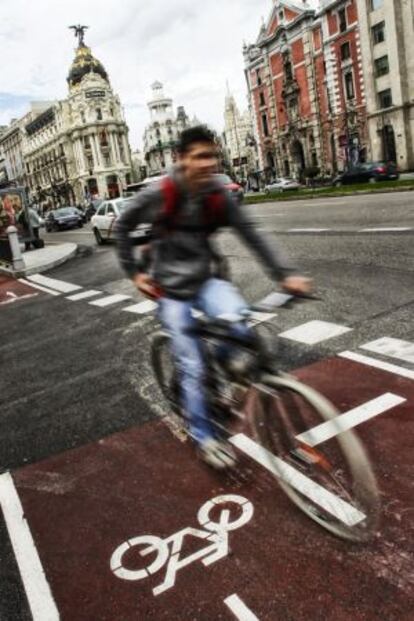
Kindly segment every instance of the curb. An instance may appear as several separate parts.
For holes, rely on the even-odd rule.
[[[57,257],[43,264],[27,268],[23,270],[17,271],[0,265],[0,273],[9,276],[13,278],[19,278],[47,271],[56,267],[75,257],[78,251],[78,245],[71,243],[67,244],[73,247],[65,254],[59,257]]]
[[[320,193],[292,196],[288,196],[286,192],[276,197],[266,196],[258,200],[249,200],[249,197],[245,199],[244,203],[247,205],[257,205],[269,203],[288,202],[323,199],[328,198],[332,198],[349,197],[362,195],[385,194],[403,192],[410,192],[414,191],[414,184],[412,185],[393,188],[376,189],[368,190],[359,190],[352,192],[338,192]]]

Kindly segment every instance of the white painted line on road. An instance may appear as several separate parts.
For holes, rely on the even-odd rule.
[[[413,230],[412,227],[381,227],[376,228],[369,228],[361,229],[358,231],[359,233],[374,232],[402,232],[409,231]]]
[[[232,444],[242,451],[273,474],[291,486],[336,518],[349,526],[353,526],[364,520],[366,516],[357,509],[304,475],[298,470],[294,468],[248,437],[243,434],[239,434],[229,439]]]
[[[84,291],[80,293],[70,296],[66,297],[66,299],[73,301],[78,301],[86,299],[88,299],[97,295],[102,295],[102,291],[94,290],[87,290],[89,291]]]
[[[356,353],[350,351],[346,351],[338,354],[340,357],[344,358],[363,364],[389,372],[410,379],[414,379],[414,371],[392,364],[376,359]]]
[[[28,280],[36,283],[50,288],[63,293],[68,293],[82,289],[81,286],[76,285],[52,278],[46,277],[40,274],[34,274],[36,275],[28,276]]]
[[[297,436],[296,439],[312,447],[316,446],[336,436],[345,431],[353,428],[405,402],[406,399],[391,393],[386,393],[347,412],[338,416],[334,419],[323,423]]]
[[[332,229],[328,228],[292,228],[287,230],[287,232],[292,233],[313,233],[330,231]]]
[[[29,526],[24,515],[24,511],[12,478],[9,473],[0,475],[0,504],[18,566],[22,579],[32,615],[34,621],[59,621],[60,617],[52,594],[41,564]]]
[[[237,594],[233,594],[225,599],[224,602],[230,610],[235,616],[239,621],[259,621],[258,617],[250,610],[238,596]]]
[[[155,310],[158,305],[154,301],[148,300],[135,305],[124,308],[123,311],[140,315],[149,313]]]
[[[20,277],[19,282],[20,282],[36,289],[44,292],[54,296],[57,296],[62,295],[58,292],[47,288],[28,281]]]
[[[99,307],[105,307],[124,301],[131,299],[130,296],[121,294],[113,294],[115,295],[108,296],[95,301],[89,302],[90,305],[93,305]]]
[[[360,346],[363,349],[386,356],[399,359],[414,364],[414,343],[389,337],[384,337]]]
[[[273,318],[277,316],[277,314],[275,313],[270,313],[254,312],[250,314],[249,321],[249,325],[255,326],[272,320]]]
[[[279,334],[280,337],[299,342],[309,345],[313,345],[323,341],[346,333],[352,330],[351,328],[323,321],[314,320]]]

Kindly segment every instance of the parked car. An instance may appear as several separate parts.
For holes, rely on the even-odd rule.
[[[231,179],[228,175],[224,174],[217,174],[215,176],[218,182],[222,183],[225,187],[232,195],[234,198],[240,202],[242,202],[244,194],[243,188],[238,184]]]
[[[300,189],[300,183],[294,179],[290,178],[277,178],[270,184],[266,185],[264,190],[267,195],[273,192],[280,192],[296,190]]]
[[[77,227],[82,228],[83,226],[82,218],[79,214],[78,209],[74,207],[64,207],[49,211],[45,219],[45,227],[47,232],[56,231],[64,229],[68,229]]]
[[[85,224],[87,223],[86,211],[85,211],[78,207],[75,207],[76,210],[80,216],[82,220],[82,223]]]
[[[392,162],[368,162],[366,163],[362,163],[338,175],[334,180],[334,185],[337,186],[356,183],[373,183],[385,180],[399,179],[399,173],[397,165]]]
[[[120,198],[104,201],[103,201],[91,219],[92,228],[97,244],[101,245],[114,238],[114,225],[117,219],[129,205],[129,201],[126,199]]]

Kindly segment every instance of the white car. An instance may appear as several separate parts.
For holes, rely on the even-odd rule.
[[[300,189],[300,184],[296,180],[289,178],[278,178],[272,183],[266,186],[265,187],[265,193],[268,194],[272,192],[281,192],[291,190],[296,190]]]
[[[120,198],[105,201],[99,206],[96,212],[91,219],[92,230],[98,245],[102,245],[109,241],[113,241],[115,237],[114,233],[116,221],[119,217],[130,205],[130,200],[127,198]],[[141,224],[136,229],[130,233],[134,245],[142,245],[150,240],[152,228],[150,224]]]
[[[101,245],[114,238],[114,226],[117,219],[128,206],[128,200],[119,198],[105,201],[99,206],[96,212],[91,219],[92,230],[94,234],[97,244]]]

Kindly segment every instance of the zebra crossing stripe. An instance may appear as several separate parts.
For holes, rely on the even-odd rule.
[[[152,300],[147,300],[135,305],[130,306],[122,309],[123,311],[135,314],[142,315],[153,311],[158,307],[157,303],[150,301]]]

